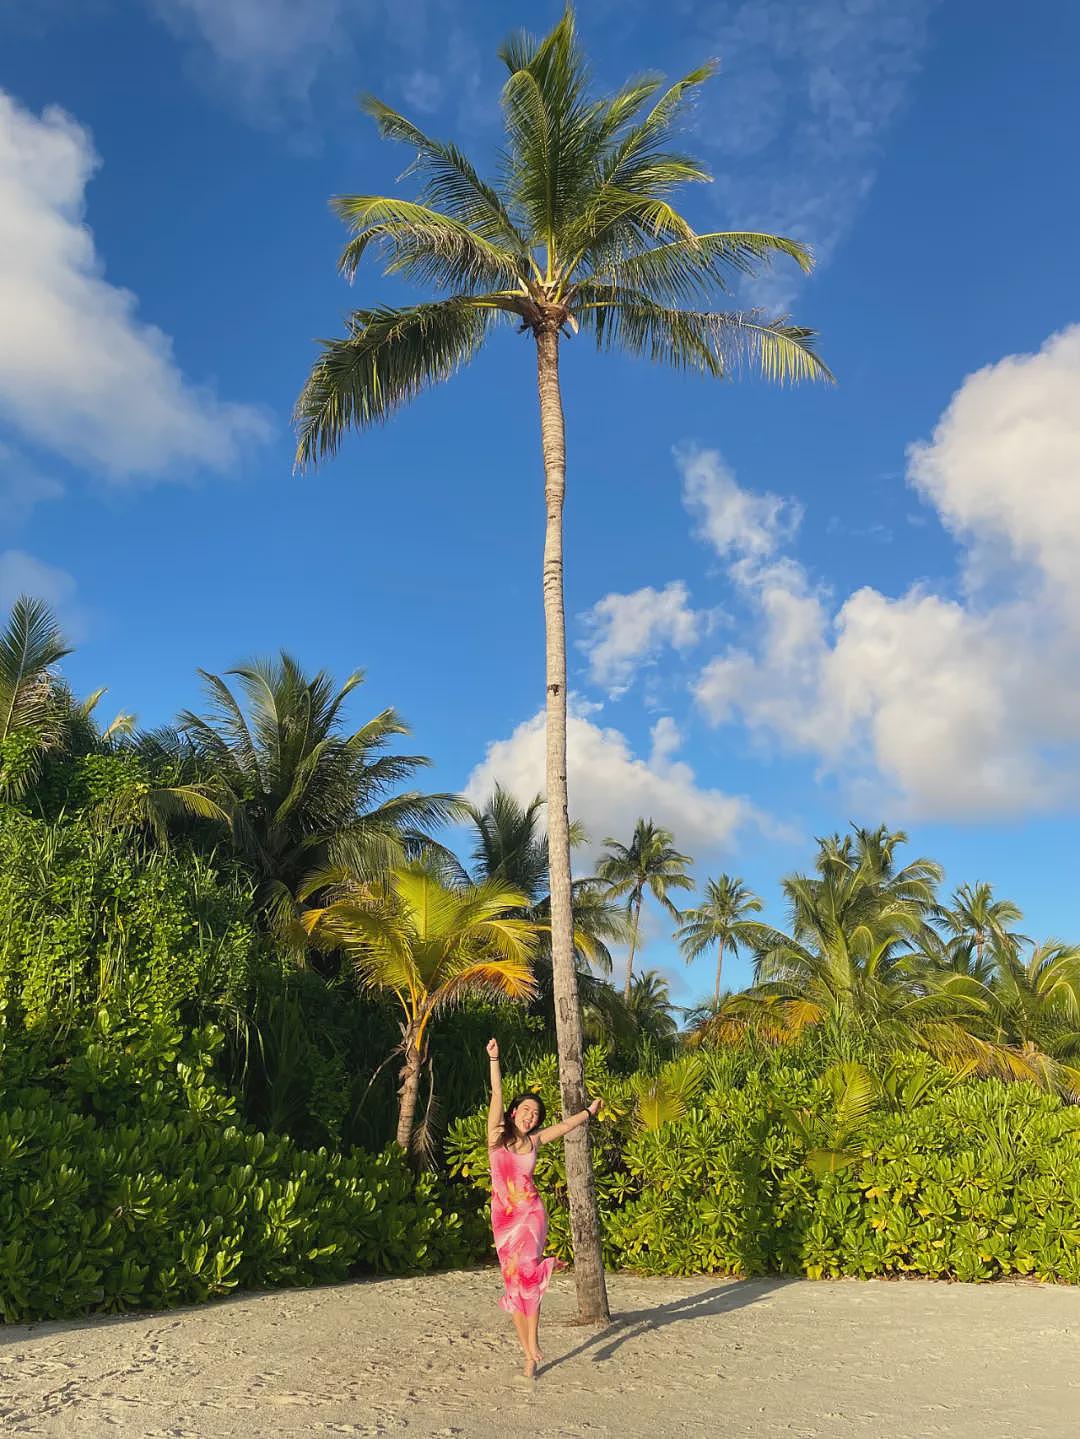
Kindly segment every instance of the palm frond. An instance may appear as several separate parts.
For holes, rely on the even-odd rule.
[[[397,273],[414,280],[459,291],[512,287],[529,274],[528,262],[519,252],[484,237],[466,224],[420,203],[389,197],[356,195],[335,198],[331,206],[355,234],[340,256],[339,269],[351,281],[370,247],[378,246],[386,256],[385,274]]]
[[[17,729],[40,732],[42,743],[48,747],[58,741],[55,708],[52,704],[48,670],[71,652],[49,607],[42,601],[21,595],[13,605],[7,625],[0,635],[0,743]]]
[[[481,238],[508,246],[528,263],[528,245],[516,226],[498,192],[482,180],[469,160],[455,146],[434,140],[407,119],[373,96],[362,98],[362,108],[374,118],[383,137],[409,146],[417,153],[410,170],[423,176],[422,196],[426,202],[469,228]]]
[[[350,320],[348,337],[323,342],[323,357],[316,363],[297,402],[295,416],[298,426],[297,468],[302,469],[319,458],[334,453],[349,428],[364,428],[384,420],[428,386],[446,379],[476,354],[485,340],[493,319],[512,302],[503,296],[456,296],[445,300],[396,309],[384,308],[355,311]]]
[[[778,255],[792,258],[806,274],[812,269],[813,261],[807,247],[791,239],[760,232],[710,232],[654,246],[622,259],[615,258],[603,269],[598,269],[597,278],[640,293],[663,305],[677,305],[693,300],[710,298],[726,288],[726,274],[752,275]]]
[[[643,294],[586,281],[580,288],[576,312],[580,325],[592,327],[599,348],[605,350],[620,347],[651,360],[720,377],[730,376],[746,364],[754,363],[765,378],[780,383],[804,380],[832,380],[831,374],[814,351],[814,331],[788,324],[784,319],[766,320],[757,312],[716,312],[692,311],[658,304]]]

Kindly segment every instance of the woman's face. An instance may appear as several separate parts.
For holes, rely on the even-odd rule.
[[[534,1130],[539,1121],[539,1108],[534,1100],[524,1100],[515,1108],[512,1118],[515,1129],[519,1135],[526,1136]]]

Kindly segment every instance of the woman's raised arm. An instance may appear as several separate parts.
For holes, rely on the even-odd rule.
[[[495,1147],[502,1138],[504,1123],[504,1111],[499,1053],[497,1041],[493,1037],[486,1046],[490,1062],[491,1097],[488,1114],[488,1149]]]
[[[589,1119],[597,1114],[602,1106],[602,1100],[597,1098],[584,1110],[554,1125],[546,1127],[537,1134],[537,1144],[545,1144],[553,1142],[563,1137],[566,1133],[587,1123]]]

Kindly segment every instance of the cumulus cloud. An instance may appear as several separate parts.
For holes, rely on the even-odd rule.
[[[728,222],[790,234],[812,245],[821,263],[827,262],[850,229],[873,184],[888,130],[902,109],[928,43],[929,21],[938,0],[817,0],[812,4],[794,4],[789,0],[746,0],[713,8],[708,47],[722,58],[722,76],[703,99],[701,133],[720,153],[719,179],[713,193]],[[784,310],[799,284],[796,270],[785,266],[766,278],[754,297],[769,308]]]
[[[572,816],[584,825],[591,843],[579,853],[579,863],[585,864],[598,853],[606,836],[629,837],[639,816],[650,816],[674,831],[683,849],[700,857],[729,849],[739,828],[760,818],[747,800],[699,785],[693,769],[676,757],[683,741],[672,719],[662,717],[652,729],[652,752],[646,757],[635,755],[625,736],[618,729],[602,727],[573,711],[568,720],[568,781]],[[467,781],[465,795],[474,804],[483,804],[497,783],[524,803],[545,790],[545,719],[543,711],[518,726],[508,738],[493,741]]]
[[[729,564],[729,576],[754,619],[754,645],[729,648],[706,663],[695,688],[700,707],[716,725],[739,720],[757,734],[817,756],[824,768],[880,797],[889,796],[919,815],[959,818],[1042,810],[1080,799],[1080,588],[1071,558],[1080,546],[1080,430],[1074,401],[1080,376],[1080,326],[1051,338],[1038,354],[1011,356],[969,377],[954,396],[931,439],[910,451],[909,478],[966,546],[958,598],[917,585],[895,599],[867,586],[835,603],[792,557],[740,557]]]
[[[698,643],[708,618],[690,608],[688,589],[682,582],[676,581],[659,591],[649,586],[628,594],[609,593],[581,617],[587,632],[579,644],[588,656],[590,677],[594,684],[607,688],[613,698],[625,693],[640,665],[654,658],[665,645],[683,652]]]
[[[684,504],[697,521],[697,533],[723,558],[734,555],[757,559],[773,554],[782,543],[793,536],[802,519],[802,509],[796,502],[770,493],[754,493],[739,486],[731,470],[717,451],[690,448],[676,453],[682,475]]]
[[[1080,519],[1080,328],[1077,324],[1050,338],[1037,354],[1012,355],[969,376],[948,407],[929,442],[912,446],[908,476],[919,493],[937,509],[943,521],[968,548],[966,579],[971,590],[992,584],[1004,569],[1012,580],[1016,566],[1026,567],[1043,588],[1047,601],[1073,620],[1080,623],[1080,564],[1077,559]]]
[[[0,308],[0,415],[28,439],[119,481],[135,476],[161,476],[181,468],[230,466],[246,446],[268,435],[267,420],[252,407],[220,401],[208,388],[194,386],[178,368],[167,335],[138,318],[136,297],[106,281],[92,235],[83,220],[85,188],[99,162],[87,132],[62,110],[50,106],[39,118],[0,91]]]

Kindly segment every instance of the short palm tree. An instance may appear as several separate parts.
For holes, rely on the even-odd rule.
[[[1060,1094],[1074,1104],[1080,1101],[1080,947],[1052,940],[1033,946],[1026,958],[1011,937],[1005,944],[991,938],[988,952],[992,973],[988,982],[967,974],[946,970],[927,976],[927,986],[951,999],[967,1037],[964,1053],[979,1072],[1032,1082]]]
[[[808,329],[726,308],[728,284],[783,256],[809,271],[812,259],[803,244],[771,234],[741,230],[699,233],[671,203],[676,189],[711,178],[700,161],[676,148],[675,136],[691,99],[716,68],[707,63],[667,87],[656,74],[637,78],[612,95],[596,97],[569,8],[546,39],[515,35],[500,51],[508,73],[501,93],[506,132],[501,184],[490,185],[457,147],[433,138],[376,98],[364,101],[381,134],[408,147],[420,185],[416,199],[364,194],[339,197],[334,207],[353,233],[341,256],[341,270],[351,279],[370,250],[384,254],[387,272],[434,287],[441,296],[401,307],[373,306],[353,311],[343,337],[326,342],[296,405],[301,469],[337,449],[346,430],[368,428],[469,362],[500,325],[531,336],[535,344],[547,520],[542,579],[546,626],[547,794],[551,867],[552,937],[563,1109],[570,1113],[584,1106],[581,1018],[576,989],[566,768],[566,666],[563,582],[563,514],[566,472],[559,360],[561,338],[585,331],[603,352],[614,349],[715,378],[729,378],[747,358],[770,380],[827,378]],[[608,1318],[587,1133],[567,1136],[566,1159],[581,1319]]]
[[[652,820],[639,819],[629,846],[609,837],[604,842],[608,852],[597,863],[597,878],[607,886],[611,897],[625,899],[631,929],[623,996],[628,1003],[630,998],[635,955],[640,942],[640,914],[646,890],[677,921],[682,916],[669,897],[669,890],[692,890],[694,881],[684,872],[692,860],[674,849],[672,833],[655,825]]]
[[[309,677],[292,657],[283,653],[276,662],[259,661],[227,672],[238,681],[239,698],[221,676],[202,672],[213,707],[206,717],[186,711],[180,718],[181,732],[193,748],[212,797],[227,816],[232,842],[257,882],[256,902],[283,938],[301,944],[296,895],[310,873],[344,865],[359,879],[370,879],[407,857],[409,843],[462,808],[453,795],[392,791],[428,761],[420,756],[385,753],[390,741],[409,730],[393,709],[384,710],[354,731],[343,728],[341,707],[364,678],[358,670],[339,688],[325,671]]]
[[[317,944],[347,952],[362,988],[392,993],[402,1009],[402,1067],[396,1140],[405,1151],[413,1149],[420,1079],[426,1062],[429,1027],[440,1013],[473,997],[528,1000],[534,991],[531,963],[537,940],[536,927],[519,916],[527,897],[497,881],[457,888],[448,887],[421,861],[398,866],[376,882],[358,883],[341,872],[329,872],[311,883],[330,890],[330,903],[304,912],[303,927]]]
[[[750,948],[760,943],[764,930],[762,924],[747,917],[762,910],[762,902],[742,881],[724,873],[717,880],[707,880],[704,903],[684,912],[677,934],[678,943],[688,964],[716,945],[717,958],[713,1005],[719,1006],[723,960],[726,949],[737,955],[740,946]]]

